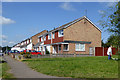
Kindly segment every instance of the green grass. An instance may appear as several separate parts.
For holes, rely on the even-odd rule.
[[[7,63],[0,63],[0,78],[14,78],[13,75],[8,72],[10,69],[10,68]]]
[[[118,61],[110,60],[109,61],[107,56],[103,56],[105,57],[81,57],[65,58],[48,58],[34,59],[24,60],[23,62],[27,63],[31,68],[39,72],[49,75],[63,77],[81,78],[118,78]],[[115,55],[114,57],[116,57]]]

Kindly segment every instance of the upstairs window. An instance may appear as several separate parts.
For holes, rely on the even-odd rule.
[[[48,40],[51,39],[51,34],[52,33],[48,34]]]
[[[58,33],[58,37],[62,37],[64,34],[63,35],[63,30],[59,30]]]
[[[41,37],[41,42],[43,42],[43,37]]]
[[[39,38],[38,37],[38,42],[40,42]]]
[[[54,40],[55,36],[55,32],[52,33],[52,37]]]
[[[46,36],[44,36],[44,41],[46,41]]]

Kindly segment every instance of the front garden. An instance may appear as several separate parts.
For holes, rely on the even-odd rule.
[[[94,57],[96,56],[92,56],[90,57],[76,57],[60,58],[43,58],[33,59],[23,60],[23,62],[27,63],[29,67],[30,67],[35,70],[41,73],[53,76],[65,77],[76,78],[118,78],[118,62],[120,62],[120,61],[110,60],[109,61],[107,56],[102,56]],[[114,57],[119,57],[116,55],[114,55]]]

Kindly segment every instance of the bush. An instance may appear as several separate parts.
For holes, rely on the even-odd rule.
[[[46,48],[46,54],[50,54],[50,53]]]
[[[26,52],[20,52],[21,56],[22,55],[26,54]]]
[[[19,54],[18,58],[21,59],[21,56]]]
[[[27,52],[22,56],[26,58],[31,58],[31,53],[30,52]]]

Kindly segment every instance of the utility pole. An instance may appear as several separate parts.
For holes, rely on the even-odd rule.
[[[87,18],[87,8],[85,11],[85,15]]]
[[[7,48],[8,44],[6,47],[6,55],[7,53]]]

